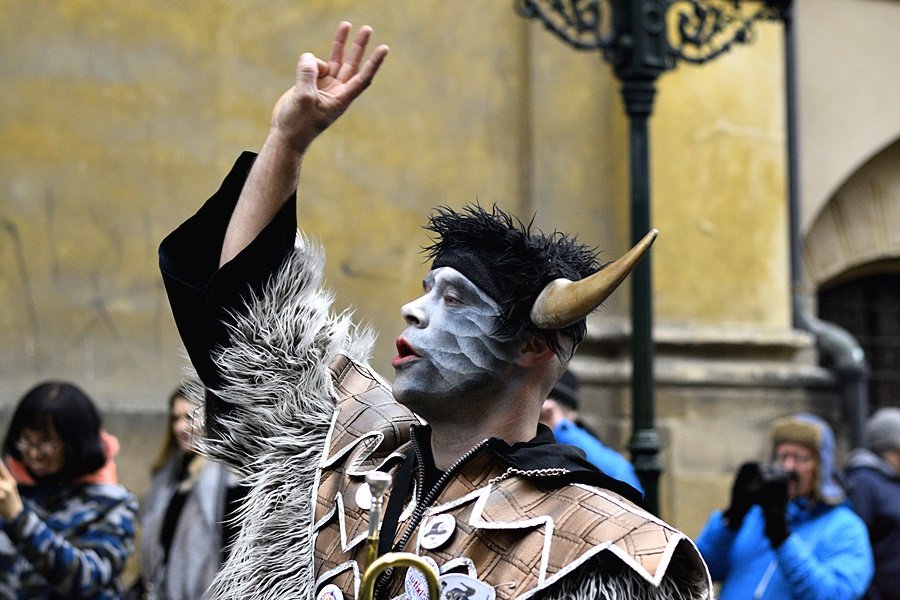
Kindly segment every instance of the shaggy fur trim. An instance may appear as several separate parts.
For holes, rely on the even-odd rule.
[[[614,600],[705,600],[713,597],[709,582],[704,575],[706,569],[698,569],[690,564],[689,560],[676,554],[659,586],[654,586],[611,554],[604,552],[597,556],[575,573],[563,579],[557,584],[536,594],[533,598],[537,600],[591,600],[595,599]]]
[[[805,447],[819,455],[821,447],[821,430],[812,423],[791,418],[783,418],[778,420],[773,424],[772,431],[772,442],[774,446],[784,443],[794,443]]]
[[[242,525],[228,559],[207,596],[222,599],[259,599],[306,598],[312,595],[313,566],[312,509],[313,487],[336,405],[329,366],[338,354],[347,354],[356,361],[366,362],[374,340],[370,332],[355,329],[347,312],[335,316],[331,311],[332,294],[321,289],[324,253],[300,237],[295,252],[267,284],[260,298],[253,298],[241,313],[234,315],[230,345],[214,358],[223,377],[222,388],[214,391],[231,409],[225,414],[217,416],[222,436],[206,440],[204,452],[235,467],[250,490],[237,518]]]

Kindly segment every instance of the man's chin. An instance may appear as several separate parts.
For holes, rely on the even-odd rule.
[[[395,400],[400,404],[416,412],[418,407],[427,402],[427,398],[422,394],[409,389],[409,388],[398,386],[395,381],[392,391]]]
[[[423,418],[432,412],[431,407],[436,406],[435,402],[440,403],[444,402],[428,390],[417,386],[404,385],[407,383],[402,377],[398,377],[393,386],[392,390],[395,400],[400,404],[404,406]]]

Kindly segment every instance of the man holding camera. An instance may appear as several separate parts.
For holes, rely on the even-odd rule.
[[[730,505],[725,511],[713,513],[696,542],[715,581],[722,582],[720,600],[747,599],[855,599],[863,595],[873,574],[873,559],[865,526],[849,507],[843,490],[834,478],[834,438],[830,427],[820,418],[806,414],[776,420],[772,429],[772,464],[761,467],[758,463],[745,463],[740,467],[733,485]]]

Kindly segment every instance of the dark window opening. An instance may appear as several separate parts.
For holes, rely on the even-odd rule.
[[[884,406],[900,406],[900,273],[884,273],[861,277],[850,281],[846,281],[818,292],[819,318],[838,325],[854,335],[864,350],[871,372],[869,387],[870,412]]]

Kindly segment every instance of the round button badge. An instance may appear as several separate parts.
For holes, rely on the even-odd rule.
[[[452,536],[456,527],[456,522],[453,516],[448,514],[441,514],[429,519],[423,528],[420,541],[422,547],[429,550],[433,550],[438,548],[445,544]]]
[[[343,600],[343,593],[335,584],[329,584],[322,588],[316,596],[316,600]]]
[[[363,510],[371,510],[372,496],[368,485],[364,483],[357,488],[355,495],[355,501],[358,507]]]
[[[423,573],[414,567],[410,567],[407,571],[405,579],[405,591],[409,600],[425,600],[429,599],[427,581]],[[432,567],[436,574],[440,573],[437,563],[429,557],[420,557]]]
[[[451,573],[440,577],[439,580],[441,591],[440,596],[441,600],[496,600],[496,592],[494,587],[478,579],[464,575]]]

